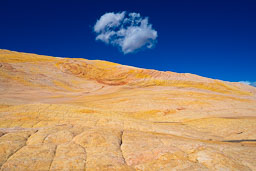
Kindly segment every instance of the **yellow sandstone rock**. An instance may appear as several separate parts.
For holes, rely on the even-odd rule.
[[[0,51],[0,170],[52,170],[56,171],[65,170],[157,170],[256,170],[256,88],[247,85],[211,79],[194,75],[143,69],[121,65],[105,61],[68,58],[61,58],[2,50]]]

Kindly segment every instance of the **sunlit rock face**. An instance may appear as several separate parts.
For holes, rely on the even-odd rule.
[[[68,58],[58,58],[54,57],[0,50],[0,170],[99,170],[189,170],[256,170],[256,88],[240,83],[234,83],[211,79],[191,74],[182,74],[171,72],[163,72],[126,66],[104,61]]]

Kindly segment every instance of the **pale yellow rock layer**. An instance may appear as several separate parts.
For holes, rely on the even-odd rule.
[[[105,61],[68,58],[59,58],[4,50],[0,50],[0,170],[99,170],[198,170],[256,170],[256,88],[239,83],[234,83],[211,79],[191,74],[184,74],[143,69],[121,65]]]

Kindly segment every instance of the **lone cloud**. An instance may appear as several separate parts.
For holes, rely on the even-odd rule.
[[[136,51],[142,48],[151,48],[155,45],[157,36],[157,31],[153,29],[151,24],[148,23],[148,17],[143,18],[139,13],[128,13],[124,12],[116,13],[110,12],[112,13],[106,13],[100,17],[97,21],[94,27],[94,31],[95,31],[97,35],[96,40],[100,40],[107,44],[111,44],[111,45],[119,47],[124,54],[131,53]]]

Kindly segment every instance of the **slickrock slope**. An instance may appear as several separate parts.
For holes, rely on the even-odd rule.
[[[104,170],[236,170],[256,170],[256,88],[239,83],[234,83],[206,78],[191,74],[183,74],[135,68],[104,61],[68,58],[58,58],[54,57],[0,50],[0,166],[1,170]]]

